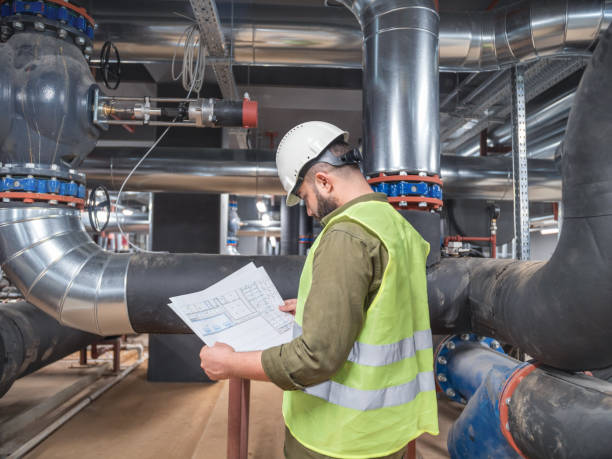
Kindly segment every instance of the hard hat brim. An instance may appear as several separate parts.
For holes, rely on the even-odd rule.
[[[286,203],[287,206],[290,207],[294,206],[300,203],[301,199],[292,193],[291,192],[287,194]]]

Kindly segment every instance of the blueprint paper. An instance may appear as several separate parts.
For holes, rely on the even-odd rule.
[[[292,336],[293,316],[278,310],[283,301],[264,268],[257,268],[252,262],[208,288],[198,292],[170,298],[169,307],[209,346],[218,341],[229,344],[237,351],[246,351],[261,350],[290,341]]]

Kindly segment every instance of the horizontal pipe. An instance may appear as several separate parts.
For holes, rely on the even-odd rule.
[[[202,191],[252,195],[259,193],[280,195],[284,193],[278,178],[272,152],[263,150],[255,153],[244,150],[218,150],[208,149],[198,155],[193,155],[190,149],[168,148],[161,147],[140,166],[126,185],[125,190],[170,191]],[[444,197],[452,198],[512,200],[512,165],[509,158],[489,157],[470,158],[451,155],[441,155],[441,175],[444,182]],[[80,170],[86,174],[89,185],[101,184],[117,190],[138,159],[129,149],[99,149],[85,160]],[[548,160],[529,160],[530,199],[534,201],[559,201],[561,197],[561,185],[560,176],[554,163]]]
[[[591,376],[570,374],[547,368],[543,368],[527,374],[512,394],[508,414],[509,430],[515,443],[525,457],[560,459],[568,459],[580,457],[591,458],[604,458],[609,456],[612,448],[612,384]]]
[[[88,333],[72,328],[64,326],[38,308],[25,302],[0,304],[0,398],[6,393],[16,379],[27,375],[74,352],[100,340],[100,336]]]
[[[119,223],[123,231],[127,233],[148,233],[150,228],[149,214],[145,212],[137,212],[130,215],[126,215],[121,212],[117,213],[113,211],[110,214],[108,223],[104,230],[107,232],[119,232]],[[93,232],[96,231],[92,228],[88,212],[84,210],[81,214],[81,220],[85,228],[89,232]],[[104,224],[104,221],[99,222]]]
[[[542,106],[535,109],[526,117],[528,150],[528,156],[536,157],[531,151],[537,148],[534,145],[534,138],[548,131],[550,125],[567,119],[574,97],[575,91],[572,91],[551,102],[548,102]],[[487,136],[496,145],[503,145],[508,144],[511,140],[511,123],[508,122],[488,131]],[[476,156],[480,155],[480,135],[477,135],[457,148],[453,153],[460,156]]]
[[[508,7],[487,11],[440,12],[439,66],[442,71],[490,70],[544,56],[587,54],[602,31],[606,29],[612,19],[612,2],[608,0],[564,0],[525,0]],[[225,36],[233,38],[234,63],[245,65],[311,66],[322,67],[362,68],[362,35],[358,24],[347,17],[346,12],[340,9],[326,8],[316,12],[311,7],[308,14],[284,6],[273,13],[280,16],[272,20],[266,11],[261,19],[255,17],[256,8],[251,8],[241,15],[238,9],[232,18],[223,18]],[[123,15],[107,11],[103,7],[99,12],[93,11],[99,26],[93,55],[97,55],[107,37],[112,36],[121,53],[122,60],[137,62],[169,62],[176,52],[179,38],[189,24],[187,20],[153,11],[123,11]]]

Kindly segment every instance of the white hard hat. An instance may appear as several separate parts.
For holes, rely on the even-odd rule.
[[[307,163],[321,154],[332,142],[340,137],[347,143],[349,133],[329,123],[321,121],[309,121],[296,126],[285,134],[278,147],[276,157],[277,171],[283,187],[288,193],[286,202],[289,207],[300,203],[300,198],[294,194],[300,172]]]

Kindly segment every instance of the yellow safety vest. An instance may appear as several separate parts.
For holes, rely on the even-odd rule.
[[[301,275],[295,319],[294,336],[300,336],[305,301],[311,288],[313,259],[319,243],[326,231],[336,223],[343,221],[352,221],[358,223],[377,236],[387,249],[389,258],[378,293],[367,310],[363,327],[345,363],[331,379],[301,391],[284,392],[283,411],[285,422],[292,435],[306,447],[321,454],[341,458],[369,458],[392,454],[423,433],[438,435],[437,405],[433,372],[433,355],[427,296],[426,263],[429,246],[410,224],[386,202],[369,201],[355,204],[330,220],[314,243],[307,258]]]

